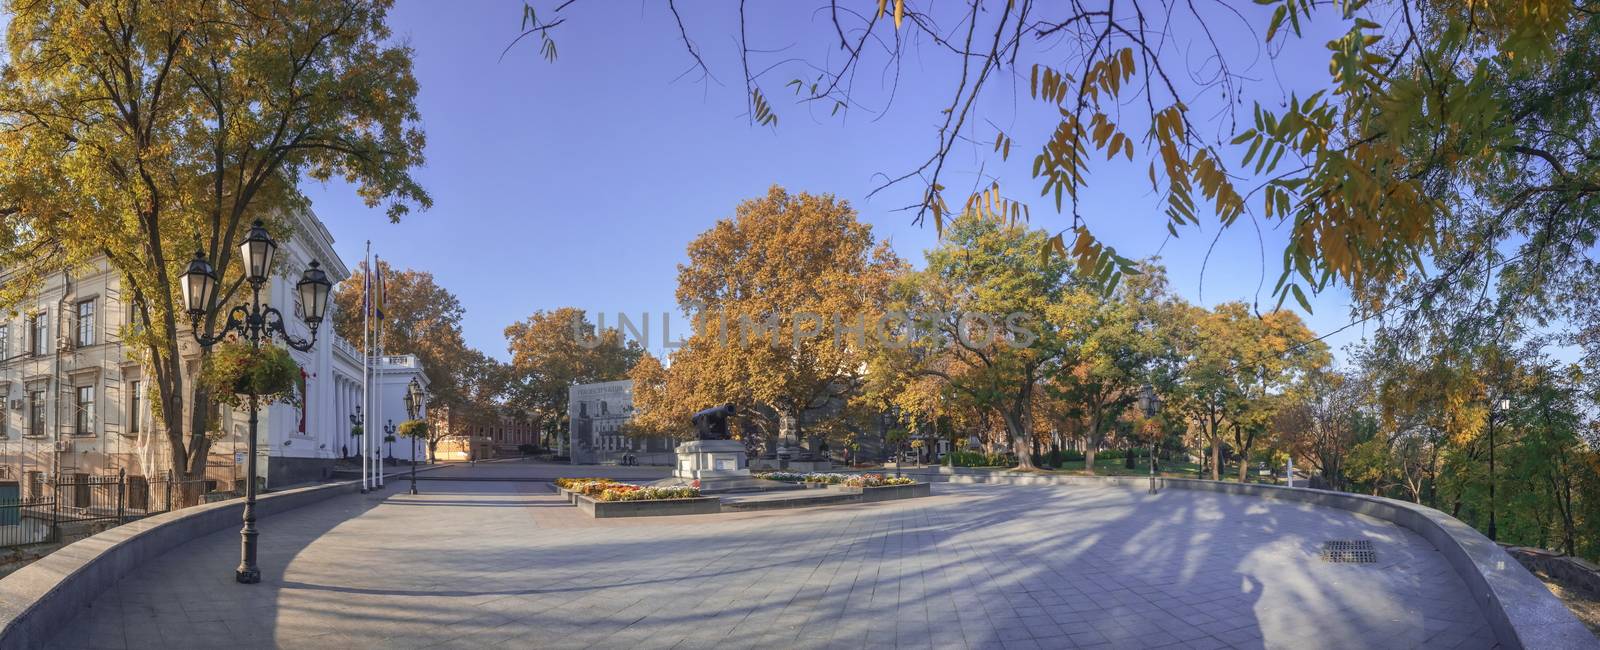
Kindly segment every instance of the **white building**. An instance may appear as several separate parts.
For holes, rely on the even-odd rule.
[[[171,467],[168,443],[160,423],[151,417],[150,392],[134,347],[123,345],[122,334],[133,321],[129,303],[119,289],[120,279],[103,258],[49,279],[32,300],[0,316],[0,485],[23,483],[23,494],[38,494],[37,485],[51,478],[125,473],[135,481],[158,479]],[[299,407],[277,404],[262,409],[258,455],[266,485],[279,486],[327,477],[350,439],[350,417],[362,401],[360,351],[333,334],[332,305],[311,352],[289,351],[304,373],[303,404]],[[295,234],[279,248],[284,252],[262,294],[262,301],[281,309],[289,333],[309,338],[309,329],[301,318],[294,285],[301,271],[316,259],[334,283],[347,279],[351,271],[332,249],[333,237],[312,213],[297,214]],[[207,475],[213,490],[242,486],[248,438],[248,414],[224,408],[212,438]],[[185,333],[188,355],[199,353]]]
[[[370,420],[379,432],[380,452],[385,459],[396,459],[407,461],[426,458],[426,441],[418,440],[414,446],[411,439],[395,434],[393,443],[386,440],[388,431],[397,431],[400,424],[409,419],[404,400],[410,384],[414,380],[419,384],[425,394],[430,386],[420,361],[414,354],[380,356],[372,368],[373,375],[374,411]],[[420,409],[419,418],[426,418],[425,403]]]

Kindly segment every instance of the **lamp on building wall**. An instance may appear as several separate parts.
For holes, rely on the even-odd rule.
[[[268,279],[277,245],[260,220],[256,220],[240,245],[240,253],[251,292],[251,302],[227,309],[225,325],[215,334],[201,333],[199,324],[211,312],[219,277],[202,252],[197,253],[180,279],[186,309],[191,319],[191,334],[202,347],[208,348],[232,333],[242,334],[258,350],[264,338],[270,344],[275,338],[296,351],[307,352],[315,345],[319,326],[326,312],[328,294],[332,283],[316,261],[312,261],[296,285],[304,320],[312,336],[307,340],[287,333],[281,312],[261,302],[261,289]],[[260,582],[260,571],[256,563],[258,535],[255,512],[257,489],[257,454],[259,418],[258,395],[248,393],[250,406],[246,493],[242,530],[241,561],[236,570],[236,581],[251,584]]]

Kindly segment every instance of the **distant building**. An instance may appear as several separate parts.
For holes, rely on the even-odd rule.
[[[538,429],[529,419],[500,414],[489,416],[446,407],[430,410],[430,423],[444,432],[436,450],[436,460],[466,460],[518,456],[522,445],[536,445],[538,441]]]
[[[647,465],[671,465],[673,442],[662,438],[642,438],[627,435],[624,428],[633,415],[632,380],[615,381],[575,385],[570,388],[568,411],[570,456],[573,464],[619,463],[628,460]]]

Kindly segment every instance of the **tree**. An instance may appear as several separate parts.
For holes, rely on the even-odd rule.
[[[1294,458],[1301,460],[1321,477],[1324,484],[1336,488],[1344,486],[1346,460],[1354,447],[1361,442],[1359,420],[1369,403],[1365,384],[1360,376],[1318,369],[1307,375],[1297,388],[1289,405],[1276,414],[1273,426]]]
[[[764,197],[741,202],[732,217],[720,220],[688,245],[689,262],[679,266],[677,301],[696,322],[695,331],[672,358],[671,373],[694,385],[681,393],[694,406],[733,402],[748,410],[743,421],[768,439],[769,452],[785,422],[792,423],[792,435],[815,451],[819,441],[805,438],[807,427],[838,416],[846,403],[860,395],[864,379],[862,370],[894,278],[903,271],[903,264],[886,245],[880,245],[849,203],[824,194],[795,193],[773,185]]]
[[[1034,154],[1028,183],[1071,216],[1070,226],[1038,243],[1088,269],[1132,266],[1095,237],[1076,205],[1096,168],[1128,162],[1143,170],[1166,210],[1160,222],[1174,236],[1213,217],[1225,228],[1256,219],[1281,222],[1288,232],[1276,293],[1281,301],[1344,282],[1364,296],[1358,308],[1377,312],[1388,297],[1425,306],[1424,295],[1400,288],[1417,278],[1454,277],[1456,251],[1491,262],[1501,242],[1550,255],[1526,266],[1536,274],[1600,275],[1562,263],[1588,258],[1575,243],[1595,238],[1592,210],[1600,189],[1595,126],[1586,111],[1600,92],[1591,63],[1600,52],[1600,17],[1570,1],[1471,3],[1438,0],[1320,5],[1302,0],[1262,0],[1254,6],[1098,2],[1041,3],[992,0],[946,3],[894,0],[868,12],[816,1],[809,14],[824,17],[810,33],[794,31],[794,21],[756,20],[737,7],[737,61],[724,63],[742,85],[748,123],[778,129],[779,115],[790,109],[772,97],[777,85],[794,93],[793,108],[843,119],[863,111],[880,120],[892,111],[903,72],[930,74],[949,100],[910,106],[911,120],[931,123],[926,144],[902,169],[885,170],[880,188],[909,183],[917,220],[930,216],[937,227],[966,209],[1003,219],[1029,214],[1026,204],[1000,191],[1021,186],[1002,164],[1015,150]],[[1299,92],[1250,79],[1255,62],[1304,49],[1328,53],[1328,77],[1295,79]],[[580,10],[558,0],[528,1],[521,12],[521,40],[537,34],[545,58],[554,61],[558,29],[570,29]],[[722,65],[699,47],[678,7],[669,3],[659,28],[681,39],[685,64],[713,81]],[[994,143],[971,163],[985,181],[947,205],[948,178],[964,172],[949,155],[963,143]],[[760,31],[766,23],[785,26],[781,38]],[[984,115],[990,105],[1004,105],[1005,116]],[[1227,38],[1241,26],[1251,39]],[[880,67],[895,74],[859,74]],[[1464,219],[1476,204],[1488,210]],[[1115,285],[1116,275],[1094,276]],[[786,47],[765,47],[777,37]]]
[[[1157,327],[1163,319],[1159,311],[1167,306],[1164,270],[1147,262],[1136,276],[1119,286],[1109,298],[1080,285],[1063,291],[1060,301],[1049,308],[1050,317],[1065,337],[1063,358],[1046,388],[1072,407],[1073,414],[1084,419],[1085,467],[1092,475],[1095,471],[1095,455],[1125,410],[1136,402],[1144,385],[1151,383],[1157,357],[1163,354],[1165,339]]]
[[[623,379],[644,352],[637,341],[625,341],[620,330],[608,329],[598,331],[582,309],[563,307],[552,311],[536,311],[527,319],[508,326],[504,331],[512,360],[507,370],[508,405],[533,417],[539,430],[551,436],[564,427],[571,385]]]
[[[384,349],[393,352],[414,354],[421,360],[429,381],[430,397],[434,405],[453,408],[466,406],[470,402],[466,376],[482,353],[469,352],[462,333],[461,322],[465,312],[456,296],[436,283],[431,272],[408,269],[397,272],[385,268],[385,291],[383,328],[382,332]],[[362,308],[367,277],[366,271],[357,270],[349,280],[341,284],[334,296],[333,322],[334,332],[359,347],[365,345]]]
[[[1193,337],[1192,361],[1186,367],[1185,387],[1190,408],[1205,439],[1211,444],[1212,479],[1220,481],[1222,435],[1224,424],[1232,434],[1234,452],[1244,460],[1267,429],[1280,396],[1293,381],[1330,362],[1328,350],[1291,311],[1278,310],[1256,318],[1244,303],[1234,302],[1221,304],[1200,319]],[[1247,477],[1247,462],[1240,462],[1239,475],[1241,483]]]
[[[0,237],[0,266],[19,271],[0,292],[0,302],[16,305],[48,275],[103,255],[121,277],[123,294],[133,306],[135,326],[124,336],[148,371],[160,431],[166,436],[174,475],[185,482],[204,476],[213,404],[205,390],[188,391],[184,352],[189,336],[175,280],[196,250],[203,251],[224,279],[198,329],[207,334],[218,330],[218,307],[234,302],[242,285],[235,246],[253,219],[265,219],[278,238],[288,237],[305,201],[295,187],[302,174],[322,180],[336,175],[353,182],[370,205],[386,203],[391,220],[400,218],[412,205],[429,206],[429,197],[410,175],[422,161],[423,135],[418,129],[410,49],[387,44],[386,3],[353,2],[297,3],[263,10],[241,3],[181,2],[154,7],[130,0],[86,3],[41,1],[12,4],[8,35],[11,56],[0,70],[0,211],[9,225]]]
[[[1042,381],[1059,367],[1067,350],[1067,338],[1059,323],[1046,316],[1052,306],[1060,303],[1071,267],[1064,259],[1038,255],[1038,244],[1046,233],[968,215],[952,223],[939,247],[927,252],[925,269],[907,275],[897,289],[896,311],[908,315],[897,336],[902,346],[882,346],[887,359],[882,365],[908,374],[938,377],[952,391],[998,417],[1003,423],[1008,441],[1023,469],[1035,469],[1030,450],[1034,437],[1032,409]]]

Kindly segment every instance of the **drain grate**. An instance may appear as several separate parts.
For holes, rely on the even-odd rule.
[[[1324,542],[1322,546],[1320,556],[1323,561],[1335,563],[1374,563],[1376,559],[1373,545],[1371,540],[1330,540]]]

